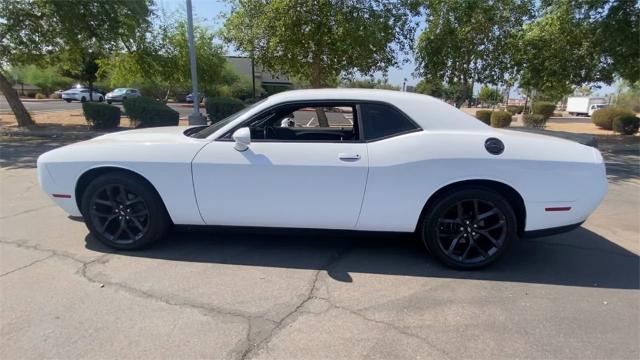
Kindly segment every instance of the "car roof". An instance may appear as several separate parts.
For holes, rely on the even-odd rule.
[[[351,89],[340,88],[336,89],[315,89],[293,90],[278,93],[269,97],[265,105],[270,106],[277,103],[293,101],[320,100],[347,100],[381,102],[392,104],[404,112],[426,130],[465,129],[487,129],[486,125],[472,116],[436,98],[421,94],[391,90],[369,89]]]

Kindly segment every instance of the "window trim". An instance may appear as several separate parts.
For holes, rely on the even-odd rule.
[[[237,129],[244,127],[248,123],[276,108],[283,106],[302,104],[342,103],[350,105],[355,108],[358,127],[358,139],[342,141],[336,140],[312,140],[308,141],[290,140],[262,139],[252,139],[251,142],[268,143],[367,143],[379,141],[394,137],[416,132],[423,131],[422,127],[417,123],[403,111],[393,104],[384,101],[372,100],[342,99],[332,99],[307,100],[296,100],[283,102],[272,105],[238,124],[216,138],[214,141],[233,142],[232,135]],[[364,104],[374,104],[388,106],[396,111],[412,124],[414,125],[414,129],[392,134],[387,136],[369,140],[364,139],[363,123],[361,107]]]

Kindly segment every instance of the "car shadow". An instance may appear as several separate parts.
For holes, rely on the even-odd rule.
[[[623,289],[640,289],[639,271],[640,259],[637,255],[584,228],[579,228],[569,233],[537,239],[522,239],[513,246],[503,259],[488,268],[476,271],[456,271],[443,266],[427,254],[415,236],[393,234],[338,232],[319,230],[280,230],[248,228],[217,229],[191,232],[174,231],[164,240],[150,248],[138,251],[113,251],[101,244],[90,235],[86,236],[86,247],[91,250],[125,256],[168,260],[173,261],[300,269],[325,270],[334,280],[351,283],[353,273],[362,273],[420,277],[477,280]]]

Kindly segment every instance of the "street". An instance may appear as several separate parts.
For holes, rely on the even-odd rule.
[[[52,112],[68,110],[82,110],[82,103],[75,101],[68,103],[62,100],[48,101],[40,101],[31,100],[27,101],[23,101],[25,108],[30,112],[35,114],[40,113]],[[188,104],[168,103],[167,105],[179,112],[181,118],[186,117],[192,112],[192,104]],[[4,96],[0,94],[0,114],[13,114]],[[122,103],[114,103],[112,104],[119,107],[122,109]],[[204,108],[200,111],[204,113]]]
[[[238,229],[187,232],[174,230],[168,239],[147,250],[131,252],[109,250],[91,237],[83,223],[69,219],[38,187],[35,164],[38,154],[67,143],[63,140],[1,138],[0,266],[1,318],[0,348],[4,359],[68,358],[106,358],[335,359],[515,358],[640,359],[640,282],[638,269],[640,265],[640,171],[637,145],[621,149],[602,144],[609,174],[609,191],[602,205],[581,228],[563,235],[521,240],[495,265],[479,271],[464,272],[447,269],[426,254],[416,239],[409,235],[335,233],[320,231],[265,231]],[[49,106],[80,106],[61,102]]]

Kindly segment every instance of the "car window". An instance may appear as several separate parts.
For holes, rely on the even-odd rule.
[[[325,142],[359,141],[359,135],[355,105],[342,103],[321,103],[298,104],[286,104],[261,114],[251,120],[248,125],[250,129],[252,140],[265,141]]]
[[[192,137],[199,138],[205,138],[214,133],[229,123],[243,115],[255,107],[266,101],[266,98],[248,106],[241,110],[205,128],[198,132],[191,135]]]
[[[382,104],[361,104],[361,114],[364,140],[375,140],[401,134],[419,129],[419,127],[405,115],[391,106]]]

